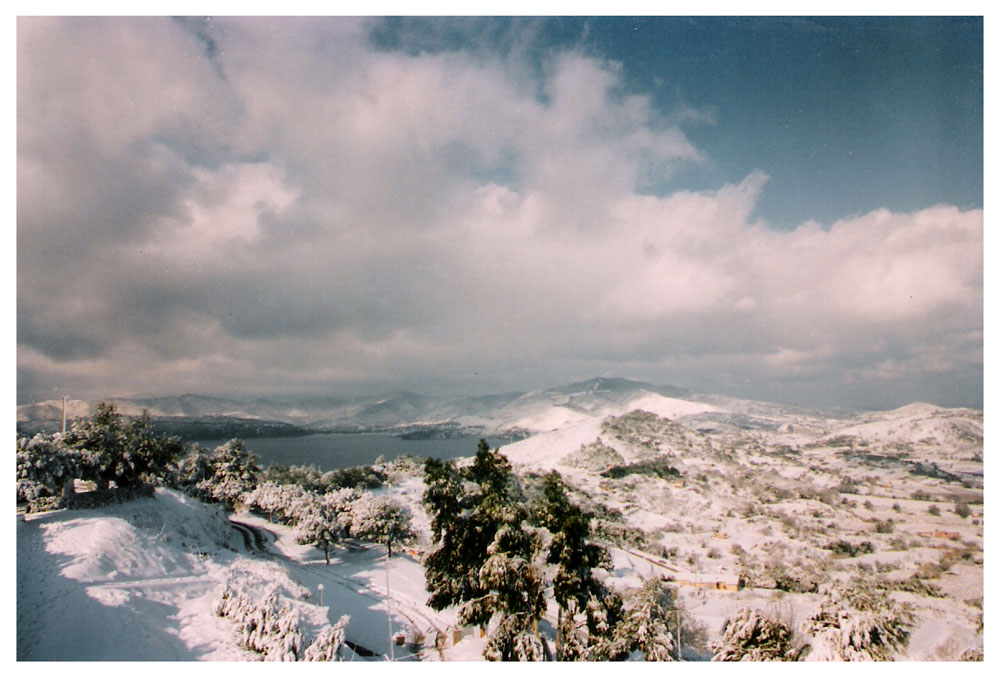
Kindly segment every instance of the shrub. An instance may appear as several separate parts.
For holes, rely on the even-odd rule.
[[[954,511],[959,517],[963,518],[968,518],[971,512],[967,503],[961,502],[956,502],[954,509]]]
[[[885,521],[877,521],[875,527],[875,532],[882,534],[889,534],[894,532],[894,523],[890,520]]]
[[[639,474],[666,479],[679,478],[682,474],[675,468],[670,466],[666,458],[658,458],[656,459],[624,465],[613,466],[600,474],[605,477],[618,479],[633,474]]]
[[[928,510],[928,514],[936,516],[940,516],[941,514],[940,508],[936,505],[932,505]]]
[[[875,551],[874,545],[869,541],[862,542],[856,545],[843,539],[837,541],[828,543],[824,548],[833,552],[835,556],[852,557],[865,554],[874,553]]]

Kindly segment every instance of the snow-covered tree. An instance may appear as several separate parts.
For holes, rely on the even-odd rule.
[[[82,476],[82,461],[78,452],[65,448],[61,443],[61,438],[57,435],[36,434],[33,438],[19,437],[17,441],[16,464],[17,500],[31,501],[43,496],[53,496],[71,494],[74,479]]]
[[[349,615],[342,615],[334,626],[328,625],[324,627],[315,640],[307,647],[303,656],[304,661],[336,661],[340,659],[339,652],[345,640],[346,627],[350,619]]]
[[[426,586],[429,593],[428,604],[432,609],[441,610],[484,595],[479,583],[479,569],[486,560],[486,551],[497,529],[495,523],[480,513],[467,512],[464,504],[471,504],[475,499],[466,496],[463,476],[452,461],[444,462],[434,459],[428,459],[425,466],[425,490],[423,502],[431,521],[432,537],[436,548],[424,558]]]
[[[323,551],[327,566],[329,563],[329,553],[335,544],[341,541],[343,534],[342,528],[333,509],[321,500],[317,495],[309,494],[308,499],[296,506],[295,511],[296,522],[295,533],[296,541],[301,544],[311,544]]]
[[[460,604],[459,618],[462,623],[475,624],[485,629],[495,620],[495,627],[487,644],[484,658],[505,660],[534,657],[542,644],[537,632],[537,622],[544,609],[544,577],[535,563],[541,544],[537,536],[525,530],[524,524],[528,514],[506,458],[481,439],[473,465],[461,471],[452,464],[430,459],[426,465],[424,503],[430,515],[433,537],[437,547],[425,560],[425,572],[430,606],[436,610]]]
[[[315,501],[315,495],[296,485],[266,482],[241,495],[241,500],[246,506],[267,513],[269,522],[275,517],[281,522],[294,522],[298,520],[298,515],[310,501]]]
[[[199,445],[195,444],[189,448],[187,453],[174,461],[169,477],[171,486],[189,495],[206,502],[213,501],[210,481],[215,471],[212,461],[212,453]]]
[[[797,661],[799,654],[794,642],[794,634],[791,628],[766,616],[755,608],[743,607],[726,621],[721,639],[712,645],[713,652],[712,661]]]
[[[554,470],[544,477],[542,496],[534,504],[532,513],[535,521],[553,533],[548,555],[547,562],[558,566],[553,582],[553,592],[559,607],[557,646],[556,654],[559,661],[581,656],[571,649],[568,655],[563,652],[563,629],[568,631],[574,626],[572,621],[579,612],[586,610],[590,599],[607,596],[607,589],[593,574],[594,568],[609,568],[611,563],[607,550],[600,546],[589,542],[590,528],[590,518],[568,499],[562,479]],[[563,617],[568,617],[571,623],[564,623]]]
[[[526,626],[521,615],[513,615],[502,618],[497,627],[490,636],[485,644],[483,656],[489,661],[543,661],[545,653],[543,644],[537,633],[531,631],[530,625]]]
[[[495,617],[499,617],[499,623],[487,643],[486,659],[514,660],[519,658],[519,648],[533,648],[536,644],[526,638],[537,635],[537,623],[545,609],[545,582],[543,574],[533,561],[541,548],[538,537],[521,529],[512,521],[499,529],[492,544],[487,549],[488,557],[479,572],[479,584],[485,594],[466,603],[459,609],[459,620],[463,623],[485,624]],[[537,647],[542,647],[539,639]]]
[[[629,642],[630,649],[639,650],[646,661],[673,661],[674,639],[669,629],[669,616],[674,614],[675,604],[673,594],[660,579],[649,579],[644,582],[643,586],[626,601],[624,616],[618,627],[617,635]]]
[[[322,496],[321,500],[334,511],[337,518],[343,529],[346,536],[352,535],[352,520],[351,511],[354,503],[362,497],[364,493],[356,488],[342,488],[328,492]]]
[[[388,557],[391,557],[392,545],[404,542],[415,537],[411,526],[412,516],[409,510],[398,500],[386,495],[378,496],[366,494],[351,504],[350,514],[351,534],[361,539],[383,543],[387,546]]]
[[[856,580],[846,587],[835,587],[828,591],[818,608],[802,623],[802,631],[812,638],[808,660],[829,661],[891,661],[896,653],[906,649],[915,620],[910,605],[896,602],[884,591],[862,580]]]
[[[247,449],[241,440],[234,439],[214,449],[212,456],[213,476],[206,481],[208,491],[215,500],[231,504],[238,500],[240,496],[253,490],[256,486],[261,473],[259,458]]]
[[[664,581],[659,579],[650,579],[627,597],[619,621],[588,648],[588,660],[622,659],[639,650],[646,661],[673,661],[674,639],[670,627],[670,617],[675,614],[675,604],[672,592],[667,588]]]
[[[112,480],[118,487],[130,487],[142,483],[159,482],[165,474],[171,462],[182,453],[183,447],[179,439],[155,434],[147,411],[137,418],[125,417],[119,413],[113,403],[100,403],[91,417],[74,424],[64,439],[65,446],[78,451],[84,464],[83,471],[87,479],[95,481],[100,488],[106,488]]]

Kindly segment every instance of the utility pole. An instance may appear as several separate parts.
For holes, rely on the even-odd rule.
[[[65,434],[66,432],[66,416],[67,400],[67,396],[64,395],[62,398],[62,433]]]
[[[389,636],[390,661],[394,661],[394,641],[392,633],[391,611],[389,579],[389,546],[387,541],[386,548],[386,563],[385,567],[386,579],[386,604],[388,624]]]
[[[680,608],[675,609],[677,620],[677,661],[681,661],[681,625]]]

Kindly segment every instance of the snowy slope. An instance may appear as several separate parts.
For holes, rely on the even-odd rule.
[[[247,656],[233,644],[231,626],[211,612],[228,561],[235,557],[236,537],[220,512],[171,491],[158,491],[155,499],[140,500],[112,508],[52,513],[17,521],[17,659],[63,659],[82,660],[139,659],[172,660],[214,659],[237,660]]]

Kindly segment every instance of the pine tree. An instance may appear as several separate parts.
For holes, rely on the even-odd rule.
[[[808,655],[808,660],[833,661],[892,661],[894,653],[903,651],[907,647],[915,619],[909,604],[899,604],[885,592],[861,580],[856,580],[846,587],[828,591],[818,608],[803,622],[802,630],[811,637],[811,650]]]
[[[461,622],[486,628],[494,618],[498,621],[484,652],[485,658],[506,660],[541,656],[543,646],[537,635],[537,622],[544,610],[544,578],[534,562],[540,548],[540,540],[522,527],[527,515],[507,459],[481,439],[473,464],[460,473],[452,463],[430,460],[426,462],[424,503],[430,515],[433,537],[437,548],[424,560],[430,607],[437,610],[460,604],[459,618]]]
[[[17,497],[19,501],[30,501],[45,496],[56,496],[60,494],[71,494],[75,478],[81,477],[83,462],[78,451],[64,448],[58,435],[37,434],[30,439],[20,436],[17,441],[16,462]]]
[[[588,659],[599,660],[623,658],[636,651],[641,652],[645,661],[673,661],[674,639],[669,627],[670,617],[676,608],[673,595],[661,579],[651,579],[644,582],[642,587],[632,592],[626,601],[621,617],[610,632],[604,635],[593,645],[588,654]]]
[[[148,413],[144,411],[140,417],[131,419],[120,414],[113,403],[100,403],[91,418],[75,423],[64,439],[64,446],[79,451],[83,465],[82,471],[86,479],[94,480],[100,489],[106,489],[113,480],[118,487],[130,487],[145,483],[157,483],[162,480],[169,466],[184,451],[180,439],[155,434]]]
[[[211,459],[213,468],[213,476],[206,481],[207,489],[213,498],[230,505],[257,486],[261,472],[259,458],[247,449],[241,440],[233,439],[213,451]]]
[[[626,603],[625,616],[621,624],[621,633],[632,641],[634,649],[641,651],[646,661],[673,661],[674,639],[668,628],[669,618],[675,607],[673,594],[660,579],[651,579],[644,582],[643,587]]]
[[[306,650],[303,656],[304,661],[336,661],[340,659],[339,652],[344,643],[346,627],[350,619],[349,615],[342,615],[334,626],[326,625]]]
[[[582,656],[573,649],[568,654],[563,651],[563,630],[575,629],[574,618],[581,611],[586,609],[591,599],[605,597],[609,593],[605,587],[593,574],[593,568],[610,568],[611,562],[606,549],[588,541],[590,518],[569,501],[559,472],[552,471],[544,476],[542,497],[533,507],[533,517],[536,522],[551,531],[553,535],[548,554],[547,562],[558,566],[553,582],[554,596],[559,606],[557,647],[556,654],[560,661]]]
[[[767,617],[756,609],[746,607],[741,609],[725,622],[722,638],[711,646],[714,651],[712,661],[794,661],[799,657],[793,641],[793,631],[788,626]]]

